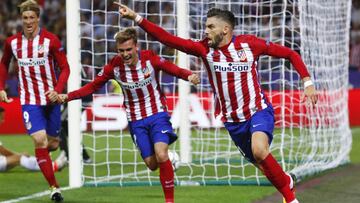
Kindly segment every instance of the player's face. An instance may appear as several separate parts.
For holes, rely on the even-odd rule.
[[[208,43],[209,47],[216,48],[218,48],[219,45],[222,40],[223,40],[224,36],[224,32],[225,24],[222,20],[215,17],[211,17],[206,19],[206,25],[205,34],[208,39]]]
[[[34,11],[24,11],[22,14],[23,30],[26,36],[33,36],[33,35],[38,28],[39,24],[39,18]]]
[[[117,43],[117,48],[118,54],[122,59],[124,63],[124,64],[129,65],[136,65],[136,64],[138,61],[138,52],[137,54],[138,49],[137,44],[132,40],[134,39],[130,39],[122,43]]]

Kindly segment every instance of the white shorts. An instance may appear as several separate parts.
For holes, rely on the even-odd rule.
[[[7,161],[5,156],[0,155],[0,172],[5,171],[6,171],[7,165]]]

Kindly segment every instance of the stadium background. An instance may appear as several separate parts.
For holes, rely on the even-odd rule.
[[[350,54],[349,77],[349,105],[350,123],[352,127],[360,126],[360,108],[358,104],[360,103],[360,63],[356,60],[360,58],[360,4],[358,0],[353,0],[351,30]],[[40,0],[43,10],[41,18],[41,22],[44,27],[50,31],[57,34],[65,48],[66,42],[66,25],[65,0]],[[0,8],[0,23],[3,27],[0,31],[0,56],[2,56],[3,43],[6,38],[20,30],[21,30],[21,21],[18,14],[17,6],[20,1],[14,0],[11,1],[7,0]],[[24,127],[19,128],[20,111],[17,102],[9,105],[1,104],[6,109],[17,110],[15,113],[7,114],[5,118],[5,122],[0,127],[0,135],[5,134],[21,134],[25,133]],[[14,97],[18,96],[17,90],[16,63],[12,63],[8,80],[6,81],[7,85],[7,89],[9,96]],[[94,0],[94,5],[101,8],[105,2],[100,0]],[[86,8],[88,0],[81,0],[81,6]],[[100,34],[104,31],[100,28],[95,32]],[[104,88],[100,91],[106,91]],[[87,32],[84,28],[83,32]],[[170,52],[173,50],[166,50]],[[108,36],[112,36],[110,33]]]

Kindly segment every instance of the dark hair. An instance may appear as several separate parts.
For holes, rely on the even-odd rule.
[[[219,18],[228,23],[231,25],[232,29],[234,29],[235,25],[235,17],[233,13],[231,11],[219,9],[220,8],[211,8],[207,13],[207,18],[211,17],[215,17]]]
[[[137,33],[136,29],[131,27],[132,28],[127,28],[124,30],[120,31],[115,34],[114,38],[116,41],[116,43],[120,43],[120,44],[125,42],[131,39],[133,39],[134,43],[137,43]]]
[[[1,107],[0,108],[0,113],[5,111],[5,109]]]
[[[28,0],[24,2],[17,6],[20,8],[20,14],[21,14],[26,11],[34,11],[39,18],[40,14],[40,8],[38,4],[35,0]]]

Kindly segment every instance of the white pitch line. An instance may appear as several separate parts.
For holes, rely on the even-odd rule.
[[[10,200],[8,200],[0,202],[1,203],[11,203],[18,202],[31,199],[44,196],[50,194],[50,191],[48,190],[45,191],[37,193],[31,195],[18,198]],[[71,189],[75,189],[76,188],[69,187],[68,187],[61,188],[61,191],[63,191]]]

